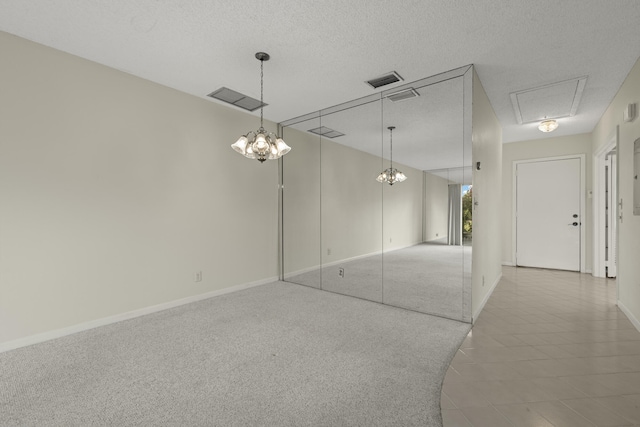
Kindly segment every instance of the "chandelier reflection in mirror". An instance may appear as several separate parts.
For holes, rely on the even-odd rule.
[[[388,183],[390,186],[397,182],[403,182],[408,178],[402,172],[393,167],[392,153],[393,151],[393,130],[396,128],[393,126],[389,126],[388,128],[390,132],[390,167],[381,172],[377,178],[377,181],[381,183]]]
[[[260,62],[260,128],[256,131],[251,131],[245,135],[242,135],[231,147],[237,152],[250,159],[256,159],[261,163],[268,159],[277,159],[288,153],[291,149],[284,141],[274,133],[265,131],[263,127],[263,68],[264,62],[270,59],[269,53],[259,52],[254,55]]]

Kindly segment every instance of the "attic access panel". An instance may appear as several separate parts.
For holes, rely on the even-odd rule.
[[[516,118],[519,124],[537,122],[547,119],[570,117],[576,114],[586,82],[587,76],[550,84],[534,88],[511,93],[510,95]]]

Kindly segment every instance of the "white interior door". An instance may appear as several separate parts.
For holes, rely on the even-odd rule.
[[[581,190],[581,162],[579,158],[563,159],[520,163],[516,165],[516,265],[522,266],[580,271],[581,249],[581,234],[582,218],[580,194]]]

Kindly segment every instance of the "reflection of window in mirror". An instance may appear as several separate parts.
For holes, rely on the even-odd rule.
[[[639,179],[640,171],[640,137],[634,143],[634,153],[633,186],[634,202],[633,215],[640,215],[640,177]]]
[[[462,185],[462,224],[463,244],[467,245],[471,245],[472,231],[473,202],[473,193],[471,185]]]

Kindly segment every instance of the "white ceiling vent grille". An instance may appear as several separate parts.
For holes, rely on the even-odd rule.
[[[404,80],[402,78],[397,72],[393,71],[381,76],[367,81],[365,82],[375,89],[384,86],[394,83],[399,82]]]
[[[324,126],[321,126],[321,127],[310,129],[309,132],[330,138],[334,138],[345,135],[342,133],[334,130]]]
[[[402,90],[385,96],[390,100],[390,101],[395,102],[417,97],[419,96],[419,94],[416,90],[412,88],[407,88],[409,89]]]
[[[534,122],[538,122],[545,119],[553,119],[573,116],[576,114],[587,79],[586,76],[578,78],[511,93],[510,95],[517,121],[521,124]]]
[[[249,111],[254,111],[258,109],[262,106],[266,106],[266,103],[262,103],[258,100],[247,96],[240,93],[224,87],[219,89],[207,95],[207,96],[233,105]]]

